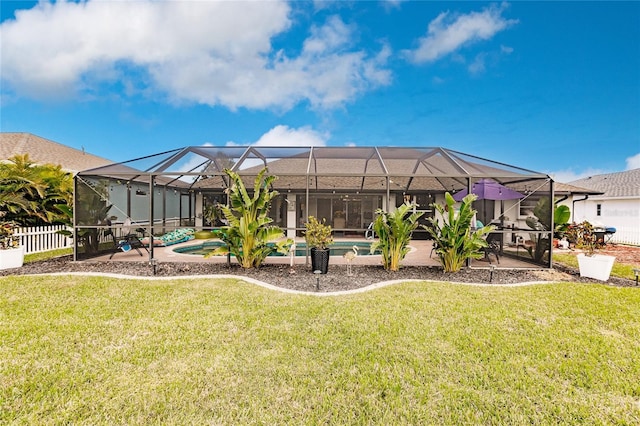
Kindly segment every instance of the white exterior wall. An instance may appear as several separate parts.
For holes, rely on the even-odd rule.
[[[612,242],[636,245],[640,245],[640,198],[607,198],[591,196],[586,200],[573,202],[570,198],[561,204],[567,205],[571,210],[572,216],[570,221],[578,223],[586,220],[597,226],[612,227],[617,229],[611,240]],[[575,196],[574,200],[581,200],[585,196]],[[601,204],[600,215],[598,215],[597,205]]]

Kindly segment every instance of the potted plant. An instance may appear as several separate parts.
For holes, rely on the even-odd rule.
[[[594,253],[601,247],[601,242],[599,242],[592,226],[588,221],[584,222],[570,226],[567,232],[569,240],[575,243],[575,247],[584,251],[577,255],[580,273],[581,277],[588,277],[607,282],[616,257]]]
[[[305,224],[306,229],[304,235],[307,246],[311,249],[312,271],[320,271],[321,274],[326,274],[328,270],[330,252],[329,245],[333,243],[332,229],[330,225],[326,224],[326,219],[319,220],[313,216],[309,216],[308,220]]]
[[[12,222],[0,222],[0,269],[20,268],[23,264],[24,258],[24,247],[19,245],[19,239],[14,233],[16,225]]]

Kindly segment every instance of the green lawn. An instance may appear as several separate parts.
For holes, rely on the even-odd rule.
[[[595,284],[553,284],[524,287],[479,287],[433,283],[408,283],[350,296],[332,297],[298,296],[271,291],[235,280],[178,279],[166,281],[121,280],[93,277],[10,277],[0,278],[0,424],[269,424],[384,424],[640,424],[640,290]]]

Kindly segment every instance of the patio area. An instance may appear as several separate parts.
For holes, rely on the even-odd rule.
[[[199,263],[203,262],[222,263],[227,263],[227,256],[217,256],[206,259],[201,255],[181,253],[175,250],[191,246],[202,245],[204,241],[213,241],[211,240],[193,240],[166,247],[154,247],[153,257],[158,263],[171,262],[190,262]],[[411,250],[402,262],[402,266],[440,266],[436,254],[432,253],[433,243],[429,240],[412,240],[410,245]],[[486,259],[474,260],[470,263],[472,268],[488,268],[492,265],[499,269],[541,269],[533,264],[508,256],[500,256],[499,264],[492,254],[490,263]],[[116,252],[110,260],[111,253],[107,253],[93,259],[93,261],[101,261],[135,262],[145,261],[149,259],[149,255],[146,251],[142,250],[143,257],[134,249],[127,252]],[[381,255],[366,255],[360,251],[358,256],[353,260],[352,265],[381,265]],[[291,264],[292,260],[291,256],[270,256],[265,260],[265,264]],[[347,260],[342,256],[331,256],[330,265],[347,265]],[[336,238],[334,242],[357,242],[361,244],[370,241],[363,238]],[[295,256],[292,263],[296,266],[306,265],[306,256]],[[303,238],[296,238],[296,243],[304,242]],[[511,247],[514,251],[517,247]],[[230,262],[235,263],[234,258]]]

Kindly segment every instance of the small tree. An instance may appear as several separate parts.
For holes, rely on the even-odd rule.
[[[307,246],[311,248],[324,249],[328,248],[333,242],[332,229],[330,225],[326,224],[326,219],[319,220],[313,216],[309,216],[308,220],[305,224],[306,231],[305,229],[304,235]]]
[[[293,241],[289,239],[272,244],[268,244],[284,236],[283,232],[279,227],[270,225],[273,221],[268,215],[272,201],[279,193],[269,189],[276,176],[265,176],[267,169],[263,168],[258,174],[254,182],[253,194],[249,194],[240,176],[236,173],[228,169],[224,170],[231,180],[232,184],[228,190],[230,205],[220,207],[224,216],[228,222],[228,226],[223,226],[218,230],[212,231],[226,244],[212,252],[205,257],[232,253],[243,268],[259,267],[267,256],[275,251],[283,253],[287,253]]]
[[[386,270],[394,271],[398,271],[400,267],[400,263],[409,251],[409,244],[413,232],[418,226],[418,220],[423,214],[423,212],[409,212],[415,206],[412,204],[402,204],[394,212],[388,213],[379,208],[376,212],[377,216],[373,224],[373,228],[379,239],[371,244],[370,252],[373,253],[377,250],[381,251],[383,265]]]
[[[436,252],[445,272],[458,272],[469,258],[479,259],[483,256],[482,248],[489,246],[483,236],[493,230],[493,226],[486,226],[476,230],[472,230],[471,222],[476,211],[472,207],[472,203],[478,197],[474,194],[469,194],[463,198],[459,211],[456,213],[454,206],[456,202],[447,191],[444,205],[433,203],[432,205],[439,213],[443,220],[442,225],[437,218],[429,218],[432,227],[423,226],[433,238]]]

